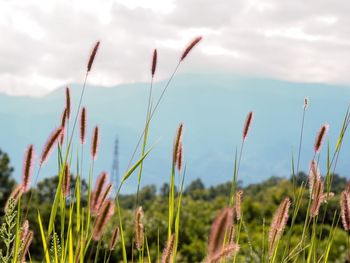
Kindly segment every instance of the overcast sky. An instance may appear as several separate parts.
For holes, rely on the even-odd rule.
[[[25,0],[0,0],[0,91],[16,95],[42,95],[67,83],[82,82],[88,56],[96,40],[101,40],[101,45],[89,83],[108,86],[123,83],[148,81],[150,77],[149,70],[152,50],[157,47],[159,56],[158,79],[166,78],[175,66],[184,47],[194,36],[202,35],[204,39],[182,67],[180,72],[231,72],[296,81],[309,82],[350,83],[350,1],[344,0],[195,0],[47,0],[43,1]]]

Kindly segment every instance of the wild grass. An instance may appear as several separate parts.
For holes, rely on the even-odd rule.
[[[156,257],[151,255],[149,242],[147,237],[151,234],[143,222],[149,215],[140,205],[140,187],[142,183],[143,163],[157,143],[148,143],[151,122],[178,69],[202,38],[197,36],[184,50],[174,70],[165,85],[159,97],[155,99],[153,92],[153,83],[157,68],[158,52],[154,50],[151,62],[151,78],[144,127],[119,185],[112,185],[107,172],[101,172],[93,186],[93,180],[95,176],[94,165],[98,158],[98,149],[100,138],[99,126],[95,125],[91,139],[90,164],[83,164],[83,157],[85,152],[87,113],[87,107],[82,104],[87,81],[100,46],[100,41],[95,44],[88,60],[84,82],[80,95],[76,115],[71,115],[71,97],[69,88],[65,89],[66,101],[59,125],[49,136],[40,156],[34,183],[36,185],[42,167],[50,157],[50,153],[56,148],[58,163],[58,179],[50,214],[44,216],[41,211],[32,206],[32,193],[30,187],[35,154],[33,145],[29,145],[24,157],[22,181],[13,191],[6,204],[4,217],[0,230],[1,245],[0,258],[2,262],[34,262],[31,256],[32,235],[40,236],[42,251],[42,262],[50,263],[69,262],[110,262],[119,245],[121,254],[116,257],[123,262],[160,262],[164,263],[181,261],[178,256],[178,247],[181,240],[182,219],[181,215],[186,168],[184,157],[183,137],[185,133],[185,125],[180,123],[175,135],[173,149],[168,154],[173,156],[169,172],[169,185],[168,198],[166,243],[162,245],[158,226],[158,241],[154,249],[157,253]],[[309,180],[298,187],[294,171],[298,174],[303,138],[305,117],[309,101],[305,99],[303,108],[296,168],[292,157],[293,185],[292,196],[285,196],[279,200],[279,205],[270,218],[264,218],[262,222],[261,249],[255,249],[251,232],[245,221],[245,215],[242,208],[244,193],[237,186],[244,147],[252,128],[254,112],[248,112],[243,129],[240,148],[236,150],[231,192],[226,201],[226,205],[213,221],[208,240],[207,254],[203,262],[241,262],[240,251],[246,250],[251,260],[259,262],[327,262],[333,245],[335,232],[341,218],[342,225],[347,232],[350,228],[350,186],[341,193],[339,209],[333,212],[333,222],[325,238],[322,233],[329,200],[334,196],[332,192],[332,176],[336,168],[337,162],[350,119],[348,110],[345,115],[334,153],[330,154],[330,145],[327,149],[327,175],[323,181],[318,166],[319,158],[328,130],[328,124],[322,125],[315,139],[314,152],[309,171]],[[130,225],[124,219],[124,210],[121,209],[119,197],[124,183],[137,172],[137,190],[134,206],[133,226],[134,236],[129,246],[125,235],[127,229]],[[79,133],[77,161],[76,166],[71,161],[75,151],[72,147],[75,132]],[[88,175],[87,202],[82,202],[82,177]],[[297,229],[296,218],[301,216],[305,219],[302,229]],[[27,212],[33,208],[36,213],[36,220],[29,220]],[[34,224],[39,225],[40,233],[33,233],[30,227]],[[300,215],[303,204],[307,204],[306,215]],[[113,230],[110,236],[106,231],[109,224]],[[69,126],[71,117],[75,118],[70,131]],[[298,242],[292,239],[296,232],[299,236]],[[77,172],[75,178],[70,174],[73,170]],[[112,196],[112,188],[117,189],[116,194]],[[322,243],[324,248],[321,252],[318,248]],[[76,132],[78,118],[80,126]],[[133,251],[126,251],[130,246]],[[324,213],[320,214],[322,205]],[[139,158],[134,161],[139,152]]]

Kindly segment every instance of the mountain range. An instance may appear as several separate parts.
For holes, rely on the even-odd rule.
[[[272,175],[287,176],[291,174],[292,155],[297,156],[301,124],[305,96],[309,98],[309,105],[306,112],[303,141],[301,155],[300,170],[307,170],[313,155],[313,144],[317,133],[322,124],[329,123],[330,128],[326,143],[330,144],[330,151],[334,149],[350,99],[350,87],[343,85],[331,85],[312,83],[298,83],[264,78],[222,73],[223,74],[186,74],[176,76],[170,85],[151,123],[148,145],[157,144],[145,161],[142,185],[153,184],[159,186],[168,180],[171,167],[172,143],[179,123],[184,122],[184,153],[186,168],[186,183],[199,177],[207,185],[214,185],[232,179],[235,151],[241,147],[243,125],[248,111],[254,111],[254,117],[249,135],[245,143],[242,158],[239,179],[245,184],[258,182]],[[137,83],[109,87],[87,86],[83,101],[88,113],[88,135],[90,139],[94,125],[99,125],[101,132],[101,141],[97,158],[94,168],[95,177],[102,170],[111,171],[115,137],[119,139],[119,175],[123,174],[127,168],[134,149],[144,127],[150,83]],[[1,125],[0,148],[10,155],[11,163],[15,168],[15,179],[20,180],[23,155],[28,144],[33,143],[38,157],[50,132],[60,124],[60,117],[65,104],[65,95],[64,86],[43,97],[11,96],[0,94],[0,121]],[[336,172],[345,176],[349,176],[350,164],[350,146],[346,135]],[[55,151],[49,161],[42,169],[40,178],[57,174],[57,155]],[[71,84],[72,108],[71,129],[82,86],[78,84]],[[167,81],[161,81],[154,84],[153,91],[154,102],[158,97]],[[136,173],[125,185],[124,192],[133,192],[136,187]],[[90,143],[88,138],[84,154],[85,172],[90,164]],[[325,170],[327,150],[325,146],[320,157],[321,172]],[[78,143],[73,144],[74,156],[78,151]],[[138,151],[135,161],[141,156]]]

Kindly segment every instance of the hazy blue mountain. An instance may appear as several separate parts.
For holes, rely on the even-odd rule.
[[[272,175],[288,176],[291,172],[291,155],[297,151],[304,97],[310,98],[310,106],[307,111],[301,163],[301,170],[306,170],[313,155],[313,146],[315,135],[324,122],[331,124],[329,137],[331,149],[334,148],[350,98],[350,87],[330,85],[297,83],[268,79],[247,77],[228,74],[188,74],[176,77],[170,86],[151,124],[149,146],[158,140],[158,144],[145,162],[143,184],[160,184],[168,180],[171,164],[172,141],[180,120],[185,124],[184,143],[184,150],[187,167],[187,182],[199,177],[207,184],[217,184],[231,179],[235,149],[241,145],[242,127],[247,113],[252,110],[256,113],[249,136],[245,145],[239,178],[245,183],[257,182]],[[101,143],[98,157],[95,167],[95,174],[111,168],[115,135],[120,140],[120,175],[125,171],[134,148],[143,129],[149,85],[148,83],[121,85],[109,88],[87,86],[83,103],[88,109],[88,117],[89,139],[94,125],[98,124],[101,129]],[[23,154],[27,144],[34,143],[38,156],[46,139],[53,128],[59,125],[61,112],[64,106],[64,90],[61,88],[43,98],[0,96],[0,116],[1,126],[0,147],[10,154],[12,162],[16,169],[16,179],[20,178]],[[350,168],[350,147],[347,135],[341,157],[338,162],[337,171],[343,175],[347,175]],[[54,175],[57,160],[55,152],[42,170],[40,177]],[[77,106],[81,85],[72,85],[72,97],[74,105]],[[166,82],[161,82],[154,85],[155,97],[159,95]],[[85,146],[85,164],[89,163],[90,141]],[[125,187],[126,192],[135,189],[134,178]],[[323,150],[321,170],[325,167],[325,152]],[[78,146],[74,145],[75,153]]]

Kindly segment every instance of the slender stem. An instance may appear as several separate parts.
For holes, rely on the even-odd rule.
[[[177,71],[181,63],[181,61],[179,61],[173,72],[171,76],[167,82],[154,108],[151,112],[150,117],[148,121],[148,123],[150,122],[154,115],[164,95]],[[128,165],[128,169],[129,169],[135,156],[137,150],[140,144],[142,139],[145,132],[145,129],[144,129],[138,141],[131,158]]]

